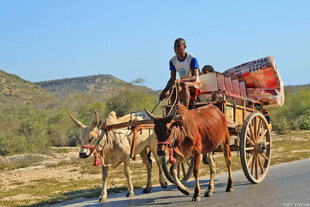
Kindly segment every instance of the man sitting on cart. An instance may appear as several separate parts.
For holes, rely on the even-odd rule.
[[[185,52],[186,44],[185,40],[182,38],[177,38],[174,43],[174,50],[176,55],[170,59],[170,78],[166,86],[163,90],[160,95],[159,100],[163,100],[166,96],[166,92],[171,89],[175,82],[181,85],[182,89],[183,104],[187,107],[189,106],[190,92],[194,92],[198,89],[200,85],[198,76],[199,74],[198,66],[198,62],[197,58],[193,55],[189,53]],[[180,80],[176,80],[176,71],[179,74]]]

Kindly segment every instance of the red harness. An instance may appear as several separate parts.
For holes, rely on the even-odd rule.
[[[97,153],[97,149],[96,151],[95,148],[95,146],[91,146],[85,145],[86,146],[81,146],[81,148],[86,148],[92,150],[90,152],[90,156],[93,152],[95,150],[95,151],[94,154],[94,161],[93,165],[96,166],[101,165],[102,164],[100,160],[98,158]]]
[[[167,141],[163,142],[158,142],[157,145],[167,145],[165,146],[169,148],[169,161],[171,164],[175,164],[176,163],[176,159],[173,157],[173,153],[174,145],[176,138],[176,130],[174,126],[173,130],[174,128],[174,134],[172,138],[171,134],[172,135],[171,133]]]

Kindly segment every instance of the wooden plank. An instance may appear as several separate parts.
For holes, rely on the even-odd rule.
[[[214,73],[207,73],[209,74],[204,74],[199,76],[200,81],[202,85],[201,91],[203,92],[208,91],[218,91],[217,81],[216,74]]]
[[[130,127],[139,126],[143,127],[144,124],[147,127],[152,127],[153,129],[154,125],[154,124],[152,120],[131,120],[127,122],[116,123],[118,124],[113,124],[109,125],[101,126],[101,129],[105,130],[109,130],[121,128]]]
[[[226,90],[230,93],[234,93],[233,92],[232,86],[231,77],[227,77],[224,79],[225,85]]]
[[[232,80],[233,93],[239,96],[240,96],[239,87],[239,80],[237,79],[233,79],[235,80]]]
[[[224,77],[222,74],[218,73],[216,74],[217,76],[217,84],[218,82],[217,86],[218,84],[218,89],[221,91],[225,90],[225,86]]]
[[[241,81],[243,82],[239,82],[240,94],[242,96],[246,97],[247,96],[246,91],[246,89],[245,82]]]

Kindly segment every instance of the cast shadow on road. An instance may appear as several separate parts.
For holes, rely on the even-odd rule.
[[[186,186],[190,188],[190,195],[188,196],[184,195],[175,188],[177,187],[173,184],[169,185],[167,189],[164,190],[160,187],[156,187],[152,188],[152,193],[148,194],[142,194],[140,189],[135,191],[135,197],[131,198],[123,198],[124,194],[120,194],[109,197],[107,201],[103,203],[84,205],[87,207],[92,207],[103,206],[107,207],[124,206],[157,206],[171,204],[171,200],[173,200],[173,205],[184,204],[188,203],[189,206],[192,202],[192,198],[194,190],[195,181],[190,181],[186,183]],[[215,180],[215,189],[214,196],[219,193],[225,193],[227,183],[216,183],[217,180]],[[200,180],[201,194],[203,196],[208,187],[209,180]],[[234,187],[242,186],[247,185],[252,185],[248,182],[235,182]],[[156,192],[163,192],[161,191],[175,191],[175,193],[168,193],[163,196],[158,193],[158,197]],[[118,201],[114,199],[120,198]],[[188,198],[185,201],[184,198]],[[110,202],[109,200],[110,197]]]

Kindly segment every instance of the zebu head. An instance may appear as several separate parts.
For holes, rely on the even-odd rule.
[[[175,127],[180,124],[182,120],[182,116],[181,116],[177,114],[171,114],[168,116],[161,118],[155,116],[145,109],[146,112],[149,117],[153,120],[154,124],[154,131],[157,137],[158,143],[157,150],[158,156],[164,156],[165,154],[166,146],[170,144],[170,142],[176,135]]]
[[[94,146],[96,142],[99,138],[100,134],[100,130],[98,126],[100,125],[100,119],[98,114],[94,108],[93,111],[95,115],[93,122],[88,126],[85,125],[73,117],[73,116],[69,111],[69,115],[75,124],[79,127],[80,131],[80,135],[79,136],[81,143],[82,146],[79,153],[79,157],[82,158],[86,158],[90,156],[92,152],[92,149],[90,148],[86,148],[84,147],[90,146]]]

